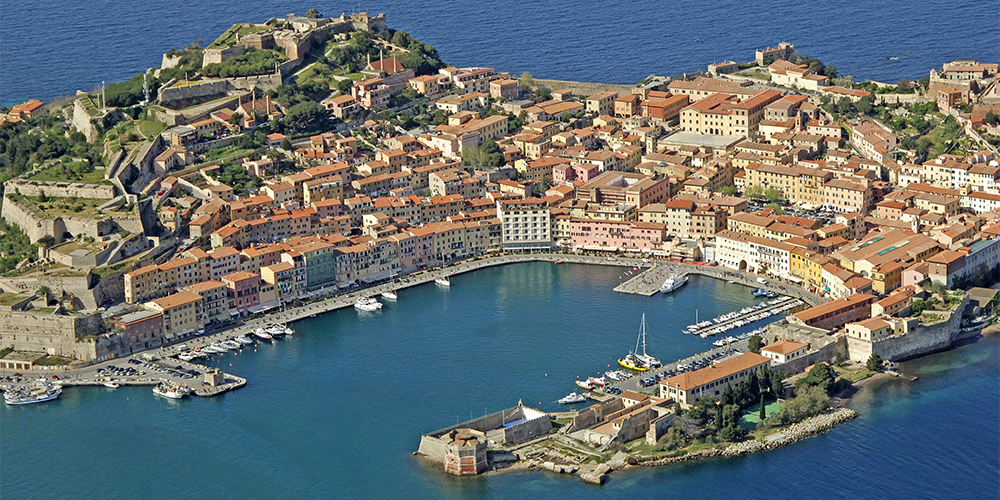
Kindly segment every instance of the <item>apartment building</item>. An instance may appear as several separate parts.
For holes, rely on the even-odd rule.
[[[496,201],[497,217],[502,221],[502,247],[506,250],[521,250],[525,251],[550,250],[552,245],[550,218],[550,210],[543,200],[534,198],[500,200]]]

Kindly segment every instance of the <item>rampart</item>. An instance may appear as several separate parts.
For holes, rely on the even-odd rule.
[[[924,314],[932,314],[944,317],[943,321],[929,325],[921,325],[912,331],[871,342],[847,336],[847,349],[851,361],[866,362],[872,353],[877,353],[884,359],[891,361],[898,361],[928,354],[949,348],[960,334],[962,316],[968,303],[968,295],[966,295],[954,311],[924,311]]]
[[[246,52],[246,48],[242,45],[234,45],[234,46],[223,48],[209,48],[204,50],[203,59],[203,67],[215,63],[221,63],[228,59],[244,55]]]
[[[934,99],[914,93],[912,94],[874,94],[877,104],[920,104],[933,101]]]
[[[628,94],[632,92],[633,86],[629,85],[599,83],[581,82],[557,80],[533,79],[536,86],[544,86],[550,90],[569,89],[576,95],[583,96],[589,96],[600,92],[609,91],[614,91],[623,94]]]
[[[112,354],[116,348],[115,343],[100,338],[105,331],[104,323],[100,314],[80,315],[63,315],[51,313],[0,311],[0,345],[20,351],[40,352],[87,361],[91,361]]]
[[[441,438],[453,430],[461,428],[469,428],[486,433],[492,445],[517,442],[546,433],[551,429],[551,420],[545,415],[524,421],[509,427],[505,427],[511,422],[515,422],[526,418],[526,413],[535,414],[542,412],[521,406],[517,406],[431,432],[422,436],[418,453],[439,461],[444,461],[446,448],[445,441]]]
[[[175,86],[177,79],[169,81],[158,89],[158,100],[160,104],[167,106],[173,102],[199,98],[219,96],[238,90],[250,90],[256,87],[265,90],[274,90],[282,84],[280,69],[278,73],[219,79],[213,79],[185,85]],[[278,68],[285,68],[284,64]]]
[[[43,193],[48,196],[63,197],[72,197],[92,199],[112,199],[115,195],[114,186],[103,184],[87,184],[50,181],[35,181],[28,179],[16,179],[5,182],[5,191],[18,193],[24,196],[39,196]]]

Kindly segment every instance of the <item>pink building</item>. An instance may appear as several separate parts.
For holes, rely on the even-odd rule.
[[[245,314],[254,310],[260,305],[259,284],[259,275],[255,273],[244,271],[239,271],[222,277],[221,281],[225,283],[228,289],[229,305],[230,311]]]
[[[661,250],[666,236],[666,226],[661,223],[655,223],[624,221],[615,221],[591,219],[571,219],[570,223],[571,243],[574,249],[595,250],[604,250],[639,251],[648,252]]]
[[[580,163],[572,165],[572,167],[575,172],[575,178],[580,180],[583,182],[588,182],[600,174],[600,169],[598,165],[586,163]]]

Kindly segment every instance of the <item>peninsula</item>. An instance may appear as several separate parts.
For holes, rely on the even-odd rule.
[[[30,101],[0,111],[3,257],[0,261],[0,369],[8,401],[27,402],[25,382],[42,376],[69,385],[167,384],[179,398],[189,391],[209,398],[249,381],[193,362],[205,352],[223,352],[294,331],[288,323],[340,308],[377,309],[402,288],[432,281],[449,287],[451,275],[487,266],[529,261],[621,266],[626,274],[612,293],[677,293],[692,272],[744,285],[771,300],[692,325],[686,333],[715,338],[717,348],[682,360],[657,360],[637,350],[621,360],[621,368],[577,384],[597,403],[551,414],[519,404],[421,436],[418,453],[463,477],[500,469],[534,468],[575,474],[598,484],[613,470],[723,455],[736,456],[793,442],[857,416],[841,404],[856,382],[895,372],[894,362],[938,351],[995,325],[1000,274],[1000,94],[997,63],[961,60],[928,62],[928,75],[915,81],[857,82],[784,43],[677,77],[651,76],[634,86],[534,79],[485,67],[448,66],[435,48],[365,12],[328,17],[313,9],[303,14],[234,25],[205,47],[195,44],[163,54],[161,66],[58,104]],[[156,373],[145,374],[121,364],[123,357]]]

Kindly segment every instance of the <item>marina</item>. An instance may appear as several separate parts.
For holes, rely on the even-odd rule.
[[[705,338],[719,334],[785,313],[805,304],[802,300],[791,297],[782,297],[736,311],[705,321],[689,325],[683,332]]]

